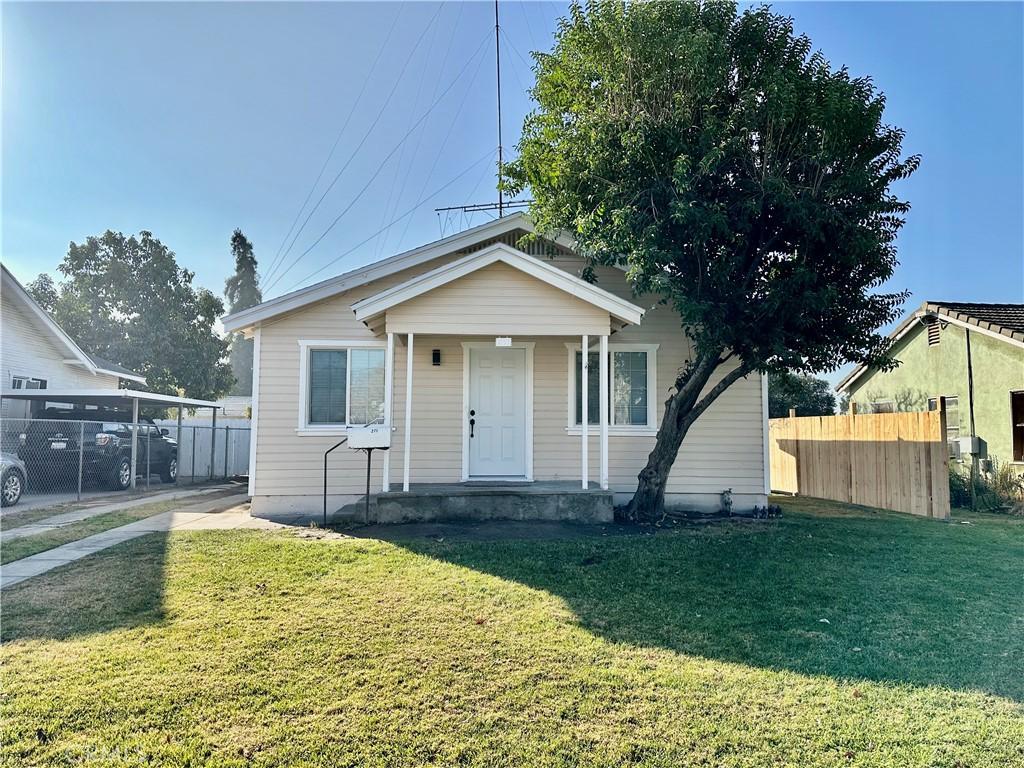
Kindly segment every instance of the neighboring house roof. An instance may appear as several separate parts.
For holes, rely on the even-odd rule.
[[[0,265],[0,290],[5,301],[12,301],[23,309],[37,321],[37,326],[46,331],[57,348],[65,350],[70,358],[64,361],[69,364],[82,366],[93,374],[108,374],[145,384],[145,377],[116,364],[85,352],[79,346],[30,295],[27,291],[5,266]]]
[[[97,368],[102,373],[114,374],[122,378],[137,381],[141,383],[145,383],[145,377],[109,360],[90,353],[87,353]]]
[[[518,230],[535,231],[532,221],[523,211],[512,214],[348,272],[226,316],[221,320],[226,332],[238,332],[251,328],[265,320],[342,293],[390,275],[466,248],[485,240]],[[558,236],[554,241],[568,248],[573,248],[573,240],[566,236]]]
[[[912,331],[926,318],[936,318],[1024,348],[1024,304],[961,302],[925,301],[920,308],[906,317],[889,336],[894,343]],[[835,386],[838,392],[844,392],[862,375],[870,369],[861,363]]]
[[[496,243],[369,297],[351,305],[358,321],[368,322],[388,309],[497,262],[502,262],[572,296],[606,311],[623,324],[639,324],[646,310],[567,272],[521,252],[503,243]]]

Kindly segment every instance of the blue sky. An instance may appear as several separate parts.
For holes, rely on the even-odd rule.
[[[484,218],[440,220],[433,207],[493,200],[495,136],[493,6],[488,4],[382,3],[14,4],[3,5],[2,257],[22,281],[56,268],[69,244],[110,228],[127,232],[151,229],[196,276],[196,282],[219,293],[232,266],[228,242],[235,226],[247,233],[266,273],[342,126],[348,124],[310,204],[351,160],[270,281],[269,296],[428,241]],[[871,75],[888,98],[887,120],[906,129],[905,150],[924,155],[921,170],[899,190],[914,206],[900,240],[901,265],[890,287],[912,290],[908,308],[925,299],[1024,301],[1024,52],[1024,6],[1016,3],[776,3],[835,65],[845,64],[856,75]],[[546,48],[564,4],[502,2],[504,143],[511,152],[529,104],[529,50]],[[409,210],[415,211],[374,238],[376,232]]]

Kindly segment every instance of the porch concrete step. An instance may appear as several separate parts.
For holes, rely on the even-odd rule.
[[[486,483],[474,484],[413,485],[408,492],[396,491],[377,494],[371,499],[370,522],[385,523],[444,521],[530,520],[593,523],[613,521],[613,495],[611,491],[587,490],[560,483],[547,483],[504,485]],[[366,511],[356,503],[340,511],[343,517],[350,513],[362,519]]]

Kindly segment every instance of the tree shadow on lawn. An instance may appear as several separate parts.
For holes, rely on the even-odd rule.
[[[653,536],[609,536],[556,541],[465,542],[391,539],[408,550],[543,590],[565,599],[584,628],[612,642],[665,648],[676,652],[767,668],[836,678],[978,690],[1024,702],[1024,588],[1023,527],[960,526],[894,516],[877,519],[810,518],[798,515],[763,524],[726,524],[678,530]]]
[[[0,641],[5,642],[20,639],[62,639],[120,628],[129,628],[159,623],[164,619],[164,591],[167,532],[145,534],[2,590],[3,620],[0,630]]]

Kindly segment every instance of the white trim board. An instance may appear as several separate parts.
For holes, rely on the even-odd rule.
[[[254,332],[253,343],[253,365],[251,395],[250,432],[250,448],[248,482],[248,493],[250,497],[256,495],[256,461],[258,445],[259,411],[259,388],[261,345],[261,331],[258,327]]]
[[[388,309],[491,265],[500,262],[531,276],[572,296],[606,311],[612,316],[624,323],[639,325],[646,310],[573,275],[503,243],[496,243],[489,246],[357,302],[351,306],[358,321],[367,323]]]

